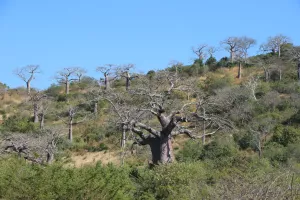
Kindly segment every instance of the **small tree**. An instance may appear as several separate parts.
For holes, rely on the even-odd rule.
[[[233,64],[234,61],[236,52],[239,50],[239,46],[240,40],[238,37],[229,37],[219,43],[224,47],[224,49],[230,53],[230,60]]]
[[[69,94],[70,87],[70,83],[73,81],[78,81],[78,78],[74,78],[76,77],[76,73],[78,72],[78,68],[76,67],[67,67],[69,68],[64,68],[63,70],[58,72],[56,78],[59,83],[65,85],[65,94]]]
[[[241,78],[242,62],[245,63],[247,62],[248,54],[248,50],[256,44],[256,41],[254,39],[247,37],[243,36],[245,37],[242,37],[238,38],[236,45],[237,45],[237,59],[239,63],[238,77],[239,79]]]
[[[118,68],[117,71],[118,76],[120,76],[120,77],[125,79],[126,83],[126,91],[128,91],[130,87],[131,83],[131,82],[133,79],[138,77],[138,75],[131,75],[130,71],[134,68],[134,64],[126,64],[128,65],[124,65]]]
[[[192,48],[193,53],[194,53],[196,54],[198,58],[196,59],[201,60],[203,61],[204,60],[206,56],[205,49],[206,49],[208,45],[206,44],[201,44],[197,46]]]
[[[41,104],[42,100],[46,98],[47,97],[44,93],[40,92],[37,92],[33,94],[30,94],[30,101],[32,102],[33,108],[34,123],[38,123],[39,121],[39,111]]]
[[[73,140],[73,126],[81,123],[87,120],[89,115],[89,113],[87,113],[83,110],[81,109],[82,105],[83,104],[75,105],[70,105],[70,103],[67,107],[67,110],[59,114],[58,116],[68,127],[68,138],[71,143]]]
[[[27,93],[30,94],[31,90],[31,83],[34,78],[36,73],[40,73],[39,68],[40,68],[39,65],[30,65],[23,67],[19,69],[16,69],[14,73],[26,83]]]
[[[82,68],[78,67],[77,68],[77,69],[75,73],[75,74],[77,77],[78,82],[80,83],[82,78],[87,72],[88,71]]]
[[[290,39],[288,37],[281,34],[280,34],[273,37],[269,37],[266,43],[262,44],[260,47],[261,50],[267,52],[278,53],[278,56],[280,59],[281,55],[281,49],[282,45],[286,44],[290,42]]]
[[[113,77],[109,77],[113,74],[114,74],[114,69],[115,71],[116,66],[112,64],[107,64],[103,66],[101,66],[96,68],[96,71],[101,72],[104,77],[105,78],[100,78],[100,83],[104,82],[104,89],[106,90],[110,88],[110,81],[115,79],[116,77],[117,76]]]

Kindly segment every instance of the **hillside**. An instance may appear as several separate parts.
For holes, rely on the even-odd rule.
[[[217,61],[213,56],[205,60],[200,56],[190,66],[175,62],[168,68],[156,71],[152,70],[145,74],[134,73],[132,65],[113,66],[107,65],[96,69],[103,75],[100,81],[92,77],[85,76],[85,68],[64,68],[59,74],[58,83],[42,91],[32,88],[10,88],[1,83],[0,110],[1,130],[0,199],[21,199],[23,189],[30,199],[199,199],[199,195],[204,199],[299,199],[300,125],[299,117],[300,101],[300,88],[297,64],[291,52],[295,47],[290,44],[282,47],[281,56],[276,52],[255,55],[246,59],[242,57],[232,60],[225,57]],[[26,70],[38,69],[38,66],[27,66]],[[38,188],[35,193],[23,188]],[[11,188],[18,188],[14,193]]]

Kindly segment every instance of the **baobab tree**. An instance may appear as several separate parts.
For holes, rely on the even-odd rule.
[[[96,68],[96,71],[101,72],[104,77],[102,80],[100,77],[100,84],[103,80],[104,83],[104,86],[105,90],[109,89],[110,87],[110,81],[115,79],[116,77],[117,76],[113,77],[109,77],[114,74],[114,69],[115,71],[116,66],[112,64],[107,64],[103,66],[101,66]]]
[[[40,124],[40,129],[43,130],[45,125],[45,116],[48,114],[52,104],[51,98],[50,100],[49,97],[47,97],[42,99],[39,105],[39,109],[38,113]]]
[[[74,78],[76,77],[76,73],[78,72],[78,68],[76,67],[67,67],[69,68],[65,68],[61,71],[57,72],[56,80],[61,84],[65,85],[65,94],[69,94],[70,87],[70,83],[74,81],[78,81],[78,78]]]
[[[237,58],[239,62],[238,76],[239,80],[241,78],[242,62],[245,63],[247,62],[248,54],[248,50],[256,44],[256,40],[252,38],[246,37],[245,36],[243,37],[238,38],[236,45],[237,45]]]
[[[127,64],[122,66],[117,69],[117,75],[120,77],[125,79],[126,83],[126,91],[128,91],[131,84],[131,82],[134,78],[138,78],[138,75],[133,75],[129,72],[134,68],[134,64]]]
[[[39,68],[40,68],[39,65],[29,65],[24,67],[23,67],[19,69],[16,69],[14,73],[22,79],[26,84],[27,93],[30,94],[31,90],[31,83],[34,78],[36,73],[40,73]]]
[[[82,78],[87,72],[88,71],[80,67],[77,67],[77,71],[76,69],[75,74],[77,77],[78,82],[80,83]]]
[[[33,105],[33,109],[34,123],[38,123],[39,121],[39,111],[41,104],[42,100],[47,97],[44,93],[37,91],[39,92],[33,93],[35,94],[30,94],[30,98],[29,100],[32,104]]]
[[[223,46],[225,50],[229,52],[230,54],[230,58],[231,62],[234,62],[236,52],[238,52],[239,48],[240,38],[236,37],[229,37],[224,40],[220,42],[221,46]]]
[[[207,49],[207,51],[209,55],[209,57],[214,57],[214,55],[219,49],[216,47],[212,46],[208,46]]]
[[[265,43],[260,46],[260,50],[267,52],[278,53],[278,56],[280,59],[281,55],[281,49],[282,45],[286,44],[290,42],[290,39],[288,37],[281,34],[277,35],[273,37],[270,37],[268,38],[266,43]]]
[[[68,127],[68,138],[71,143],[73,140],[73,126],[78,124],[82,123],[88,119],[89,113],[87,113],[83,110],[81,108],[81,104],[73,106],[74,105],[68,105],[66,111],[61,113],[58,115],[57,115]]]
[[[193,54],[194,52],[197,56],[199,60],[204,60],[206,56],[205,49],[209,46],[206,44],[201,44],[197,46],[192,48]]]
[[[116,99],[107,97],[107,99],[111,104],[114,111],[120,116],[132,116],[126,120],[123,120],[124,127],[136,134],[135,143],[141,145],[149,145],[151,150],[153,164],[174,162],[173,150],[171,141],[173,136],[180,134],[185,134],[192,138],[202,138],[202,136],[197,136],[192,133],[188,127],[183,126],[183,122],[193,123],[193,120],[200,120],[204,118],[196,112],[191,111],[192,107],[198,106],[196,102],[181,102],[175,98],[171,98],[175,89],[179,88],[181,83],[177,81],[175,74],[165,71],[163,71],[158,73],[150,80],[146,78],[139,78],[139,84],[130,90],[130,92],[131,98],[116,101]],[[220,122],[218,123],[214,123],[213,127],[219,129],[224,125]],[[120,110],[119,101],[123,108],[127,107],[129,108],[125,111]],[[157,120],[155,124],[149,123],[153,118]],[[207,119],[213,119],[213,115],[207,115]],[[119,98],[123,98],[125,95],[118,95]],[[144,134],[145,130],[149,134]],[[132,102],[128,101],[132,98]]]

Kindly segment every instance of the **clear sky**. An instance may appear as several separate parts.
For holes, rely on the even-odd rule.
[[[165,68],[171,60],[177,60],[187,64],[191,63],[194,57],[190,47],[203,43],[211,45],[218,45],[220,41],[229,36],[247,36],[255,38],[259,44],[265,41],[267,37],[282,34],[289,36],[295,44],[300,45],[300,0],[0,0],[0,81],[14,87],[25,85],[12,72],[16,68],[32,64],[40,65],[43,73],[38,75],[37,79],[32,82],[32,87],[45,88],[55,81],[51,80],[55,72],[65,67],[80,66],[88,70],[88,75],[95,77],[99,76],[95,71],[96,67],[107,63],[118,64],[132,63],[136,64],[136,70],[146,72],[151,69],[158,69]],[[217,58],[229,55],[225,51],[217,53]],[[257,52],[258,46],[252,49],[252,53]]]

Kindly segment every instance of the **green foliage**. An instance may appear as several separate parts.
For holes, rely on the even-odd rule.
[[[37,125],[32,122],[31,118],[29,118],[21,116],[11,116],[7,118],[2,125],[2,127],[5,131],[16,132],[25,133],[34,132],[39,129],[38,128]]]
[[[41,199],[45,200],[49,199],[99,199],[103,200],[107,199],[126,200],[133,199],[134,186],[128,175],[128,170],[125,168],[117,168],[111,165],[104,167],[99,163],[94,167],[86,167],[78,169],[74,168],[65,168],[60,165],[53,165],[46,167],[35,165],[28,165],[22,161],[14,159],[2,159],[0,163],[0,199],[29,199],[27,200]]]
[[[284,146],[286,146],[290,144],[294,144],[295,143],[300,142],[300,130],[290,126],[285,126],[279,125],[274,129],[274,133],[271,139],[271,142],[275,142]]]
[[[217,89],[221,89],[223,88],[232,86],[234,79],[230,74],[226,74],[223,76],[219,74],[213,73],[209,73],[206,80],[205,79],[205,83],[207,90],[212,91]]]
[[[181,162],[188,162],[195,161],[199,160],[201,154],[203,150],[203,145],[198,141],[190,140],[186,142],[182,150],[180,150],[176,156],[177,160]]]
[[[213,161],[214,165],[217,167],[221,167],[230,166],[234,160],[234,158],[238,155],[238,151],[234,143],[229,141],[223,140],[225,141],[217,140],[209,143],[210,144],[205,145],[201,154],[200,157],[201,160],[208,160]]]
[[[135,199],[145,200],[180,199],[184,199],[184,200],[204,198],[208,197],[209,189],[205,184],[206,180],[206,171],[201,163],[180,163],[182,164],[159,166],[155,167],[153,171],[145,170],[134,171],[134,175],[138,184],[137,193],[136,191]]]

